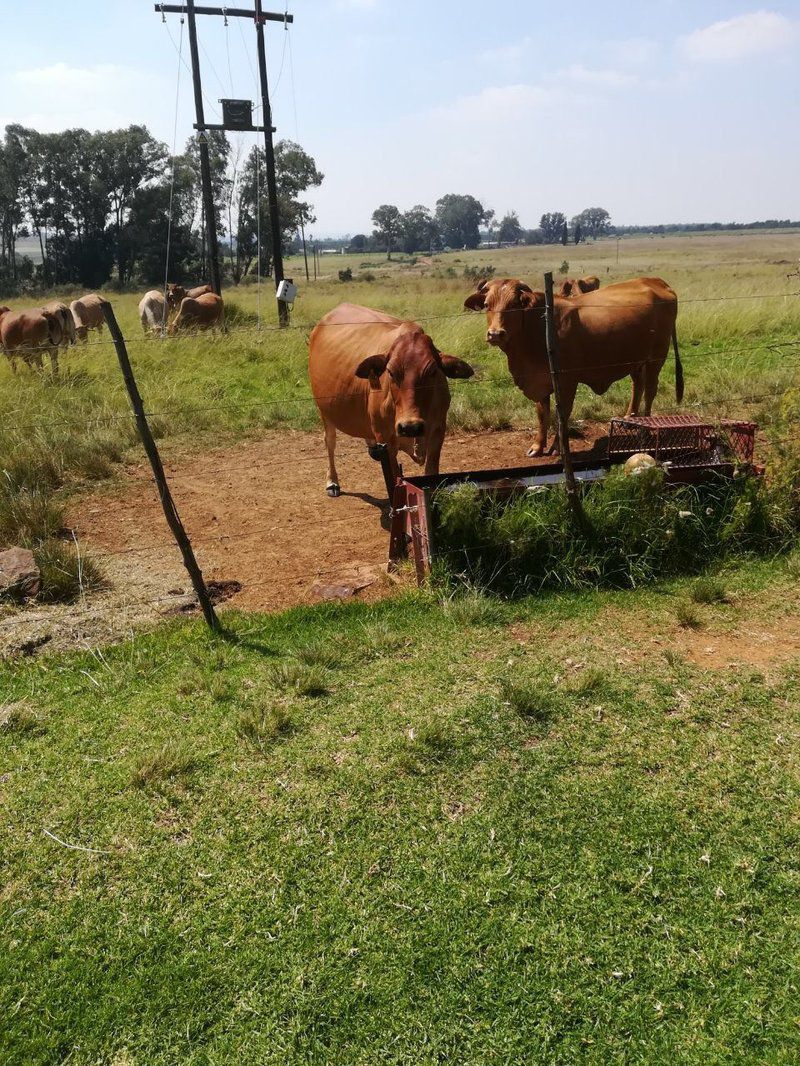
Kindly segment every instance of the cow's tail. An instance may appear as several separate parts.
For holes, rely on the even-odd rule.
[[[679,351],[676,327],[673,325],[672,336],[672,340],[675,357],[675,389],[677,402],[682,402],[684,394],[684,380],[683,369]]]

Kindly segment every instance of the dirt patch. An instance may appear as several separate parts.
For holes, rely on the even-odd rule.
[[[242,587],[225,601],[238,609],[272,611],[326,599],[360,598],[373,601],[392,592],[396,583],[386,572],[388,549],[387,502],[379,465],[369,458],[363,442],[340,436],[337,446],[337,463],[343,491],[341,497],[331,500],[325,493],[326,456],[321,434],[285,430],[270,432],[257,441],[242,442],[196,455],[173,457],[164,462],[172,493],[207,581],[236,582]],[[183,612],[191,589],[178,551],[164,519],[148,464],[143,462],[127,466],[118,482],[75,500],[67,516],[80,544],[101,561],[109,588],[72,607],[35,607],[0,616],[0,654],[27,654],[103,642],[124,636],[154,618]],[[531,433],[522,431],[451,435],[445,445],[442,468],[455,471],[526,465]],[[603,448],[606,425],[586,424],[583,438],[572,441],[575,452]],[[406,468],[419,471],[409,460]]]

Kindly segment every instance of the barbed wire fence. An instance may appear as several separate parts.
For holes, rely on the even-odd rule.
[[[336,399],[345,394],[330,396],[295,395],[266,400],[217,403],[187,408],[189,414],[230,410],[240,412],[244,409],[303,407],[313,410],[319,401]],[[682,406],[689,411],[716,408],[721,419],[723,408],[748,408],[760,403],[779,400],[786,388],[795,388],[800,382],[796,372],[789,384],[758,393],[744,393],[740,396],[691,401]],[[800,349],[800,335],[791,339],[713,349],[703,353],[704,358],[719,358],[756,352],[789,353],[790,358],[782,360],[779,370],[800,371],[800,358],[794,360],[792,349]],[[135,424],[141,440],[141,423],[135,410],[62,419],[32,420],[36,426],[91,427],[120,421]],[[202,548],[218,547],[267,536],[274,530],[274,524],[239,533],[224,533],[209,537],[193,537],[189,546],[193,558],[193,547]],[[125,346],[153,346],[173,339],[155,334],[126,338],[119,332],[118,339],[97,338],[78,344],[78,350],[91,347],[117,348],[119,341]],[[163,607],[167,594],[152,595],[152,582],[133,582],[125,581],[125,601],[147,607]],[[266,325],[225,330],[227,336],[243,335],[261,337],[293,331],[309,334],[315,327],[315,323],[298,323],[285,327]],[[696,298],[681,300],[680,305],[703,303],[800,298],[800,291]],[[114,550],[101,549],[102,558],[122,558],[168,551],[171,543],[165,541]],[[162,465],[163,482],[153,470],[162,504],[166,498],[171,499],[169,485],[195,479],[196,475],[175,471],[166,472]],[[201,606],[206,598],[206,618],[212,628],[219,627],[205,581],[200,588],[189,567],[189,573]],[[325,527],[364,529],[364,519],[360,514],[325,518]],[[456,313],[415,316],[418,323],[477,319],[475,312],[464,311]],[[141,412],[146,419],[173,417],[176,412],[168,408],[146,409],[143,405]],[[14,431],[24,432],[24,408],[6,412],[6,419],[15,418]],[[778,446],[794,442],[795,435],[769,435],[769,445]],[[192,334],[193,343],[218,344],[218,339],[211,334]],[[320,578],[342,572],[341,566],[313,570],[313,577]],[[246,589],[264,588],[274,584],[273,578],[263,581],[247,581]],[[229,472],[229,464],[205,468],[204,475]],[[587,366],[570,366],[559,373],[581,373]],[[361,324],[347,320],[328,324],[331,328]],[[150,594],[142,598],[128,596],[140,589],[150,589]],[[478,550],[483,544],[460,546],[459,552]],[[593,308],[617,308],[622,305],[594,303]],[[276,458],[272,465],[275,469],[283,464],[284,459]],[[630,365],[630,359],[608,367]],[[179,546],[186,564],[185,544]],[[686,341],[680,342],[686,354]]]

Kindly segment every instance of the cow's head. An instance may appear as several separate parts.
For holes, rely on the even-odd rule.
[[[543,292],[535,292],[525,283],[516,279],[499,279],[490,282],[486,281],[480,283],[476,291],[465,300],[464,307],[470,310],[485,310],[487,315],[487,330],[486,339],[489,344],[503,348],[522,335],[524,327],[525,312],[538,308],[544,309],[545,300]]]
[[[175,283],[168,283],[166,297],[168,307],[172,309],[180,306],[181,301],[186,297],[187,293],[185,287]]]
[[[445,378],[469,378],[475,373],[471,366],[459,358],[441,353],[430,338],[421,331],[401,333],[385,354],[378,354],[367,357],[356,367],[356,377],[369,380],[373,388],[380,388],[383,376],[388,374],[395,411],[395,432],[402,437],[422,437],[431,419],[441,414],[441,386],[446,386]]]

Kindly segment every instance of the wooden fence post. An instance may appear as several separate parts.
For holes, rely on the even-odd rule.
[[[106,301],[102,305],[104,317],[112,338],[141,439],[151,466],[166,519],[181,552],[184,564],[193,586],[208,626],[215,632],[221,631],[221,626],[212,603],[201,571],[197,563],[190,541],[181,521],[171,495],[158,450],[150,429],[129,359],[124,340],[116,320],[111,303]]]
[[[568,499],[576,522],[583,527],[586,521],[573,469],[569,440],[568,423],[563,410],[561,395],[560,369],[554,313],[553,278],[552,271],[544,274],[545,290],[545,309],[546,343],[549,366],[552,382],[556,413],[556,425]]]

